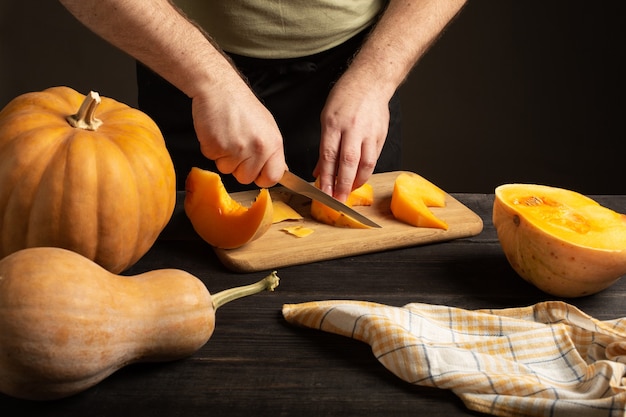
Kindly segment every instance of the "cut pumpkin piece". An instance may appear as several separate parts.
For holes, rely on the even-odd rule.
[[[283,201],[279,200],[272,200],[273,208],[273,223],[278,223],[289,220],[300,220],[304,218],[296,211]]]
[[[390,208],[393,215],[396,219],[413,226],[420,227],[436,228],[447,230],[449,225],[444,221],[435,216],[428,206],[445,207],[445,192],[424,178],[414,173],[402,173],[395,179]]]
[[[294,236],[301,238],[305,237],[313,233],[314,231],[313,229],[305,227],[301,225],[296,225],[298,226],[290,226],[280,229],[283,231]]]
[[[186,180],[184,207],[186,215],[190,220],[194,229],[203,240],[215,247],[226,249],[234,249],[259,238],[266,232],[272,224],[273,218],[273,206],[271,197],[267,189],[261,189],[254,202],[248,207],[234,200],[226,190],[219,175],[214,172],[193,167]]]
[[[315,200],[312,200],[310,211],[313,218],[318,221],[335,227],[354,228],[370,228],[370,227],[352,218],[341,212],[335,210]],[[370,206],[373,202],[374,194],[372,186],[368,183],[352,191],[349,195],[345,203],[348,207],[359,206]],[[318,181],[314,184],[318,187]]]
[[[442,189],[426,179],[415,173],[409,172],[401,172],[396,179],[396,182],[401,181],[399,182],[406,184],[417,196],[418,194],[427,207],[445,207],[446,194]]]

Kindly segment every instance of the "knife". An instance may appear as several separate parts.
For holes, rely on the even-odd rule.
[[[310,183],[294,174],[286,170],[279,183],[288,189],[292,191],[318,201],[333,209],[342,213],[370,227],[381,228],[381,226],[338,200],[322,191]]]

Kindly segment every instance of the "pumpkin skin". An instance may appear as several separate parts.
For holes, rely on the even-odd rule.
[[[176,199],[174,167],[160,131],[156,124],[144,113],[109,98],[102,98],[95,112],[95,126],[84,124],[74,127],[68,121],[87,99],[99,98],[94,92],[87,97],[67,87],[55,87],[39,92],[26,93],[12,100],[0,113],[0,241],[0,258],[23,248],[42,246],[62,247],[79,253],[115,273],[121,272],[133,264],[147,252],[171,217]]]
[[[215,172],[193,167],[188,175],[185,185],[185,191],[184,210],[194,229],[203,240],[215,247],[225,249],[234,249],[242,246],[257,239],[267,232],[273,223],[273,206],[270,194],[267,189],[261,189],[255,200],[248,208],[233,199],[226,190],[219,175]]]
[[[119,369],[131,363],[176,360],[193,354],[209,340],[215,328],[215,311],[225,303],[266,290],[273,291],[280,281],[275,271],[262,280],[250,285],[228,289],[212,295],[198,278],[180,269],[159,269],[132,276],[115,275],[83,256],[65,249],[38,247],[20,250],[0,260],[0,392],[19,398],[33,400],[50,400],[74,395],[95,385]]]
[[[410,225],[417,227],[437,228],[447,230],[449,225],[443,220],[438,218],[428,207],[445,207],[445,203],[446,195],[444,191],[429,181],[414,173],[405,172],[399,174],[395,181],[391,199],[390,208],[394,218]]]
[[[311,200],[310,213],[312,218],[321,223],[327,224],[335,227],[352,228],[370,228],[370,226],[364,224],[350,217],[343,213],[333,209],[316,200]],[[373,204],[374,196],[373,188],[370,183],[365,183],[360,187],[351,191],[347,198],[345,203],[348,207],[359,206],[369,206]],[[319,188],[319,178],[314,184]]]
[[[493,210],[493,222],[502,248],[512,268],[524,279],[548,294],[569,298],[594,294],[612,285],[626,273],[626,216],[602,206],[592,199],[570,190],[535,184],[505,184],[496,188]]]

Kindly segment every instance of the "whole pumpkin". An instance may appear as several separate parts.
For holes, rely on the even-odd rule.
[[[24,248],[46,246],[60,247],[74,251],[94,261],[113,273],[121,272],[133,264],[148,251],[171,217],[176,201],[175,171],[160,130],[151,118],[139,110],[93,92],[86,96],[68,87],[53,87],[43,91],[27,93],[14,98],[0,113],[0,258]]]

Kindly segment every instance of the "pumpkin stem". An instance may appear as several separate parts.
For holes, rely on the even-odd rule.
[[[101,99],[98,93],[90,90],[90,93],[86,96],[77,113],[66,118],[68,122],[72,127],[95,131],[99,128],[102,123],[102,121],[94,117],[96,109],[100,103]]]
[[[213,295],[212,297],[214,310],[216,310],[223,305],[231,301],[247,296],[259,293],[265,290],[272,291],[279,285],[279,278],[276,271],[273,271],[272,273],[256,283],[224,290]]]

